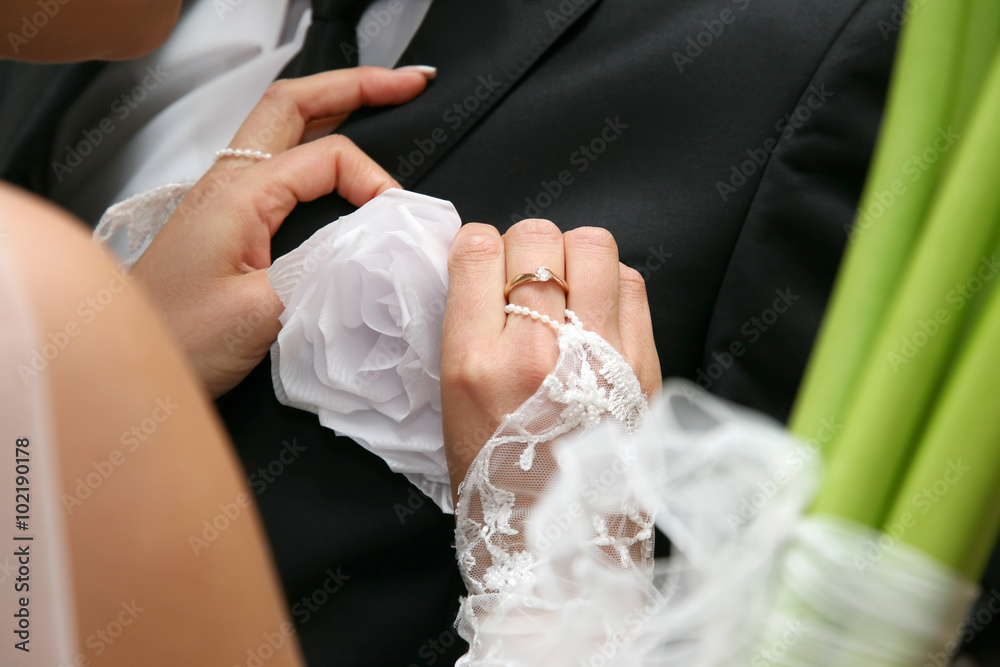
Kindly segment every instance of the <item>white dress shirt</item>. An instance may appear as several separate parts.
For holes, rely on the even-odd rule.
[[[79,100],[69,109],[58,131],[51,163],[54,174],[52,199],[94,224],[108,206],[165,183],[197,179],[211,166],[215,151],[228,145],[241,123],[290,59],[300,50],[311,16],[308,0],[198,0],[185,9],[172,35],[162,47],[141,59],[109,64]],[[418,29],[433,0],[374,0],[358,25],[359,60],[361,65],[394,66]]]

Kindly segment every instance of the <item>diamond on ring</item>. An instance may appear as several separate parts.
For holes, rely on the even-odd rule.
[[[562,277],[548,269],[547,267],[541,266],[536,269],[534,273],[525,273],[519,274],[511,278],[505,286],[504,293],[505,300],[509,297],[511,290],[520,285],[531,282],[554,282],[568,295],[569,288],[566,282]]]

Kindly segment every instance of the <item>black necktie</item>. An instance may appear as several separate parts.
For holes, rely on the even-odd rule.
[[[356,66],[358,62],[358,49],[356,37],[356,27],[367,6],[371,0],[312,0],[312,22],[309,28],[301,50],[280,73],[279,78],[288,78],[306,76],[329,70]]]

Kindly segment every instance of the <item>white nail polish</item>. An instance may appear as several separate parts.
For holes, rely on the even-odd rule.
[[[429,79],[435,79],[437,72],[437,68],[432,66],[420,65],[410,65],[396,68],[396,71],[414,71],[422,73]]]

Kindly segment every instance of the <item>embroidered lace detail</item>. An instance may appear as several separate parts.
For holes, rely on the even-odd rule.
[[[556,440],[604,425],[623,437],[633,433],[648,410],[647,401],[628,362],[601,337],[576,325],[561,325],[558,337],[560,355],[555,370],[545,379],[538,391],[515,412],[507,416],[472,464],[460,488],[456,518],[456,543],[458,560],[469,595],[462,600],[458,631],[472,644],[463,664],[476,664],[498,654],[506,636],[508,657],[510,620],[530,631],[539,631],[547,615],[566,612],[566,605],[575,605],[573,560],[582,555],[600,561],[603,567],[628,568],[650,575],[653,551],[653,516],[630,498],[601,498],[600,475],[595,482],[593,501],[561,525],[535,526],[529,525],[559,467]],[[557,591],[548,576],[542,590],[535,572],[541,563],[559,571]],[[559,540],[571,530],[572,523],[589,533],[589,541]],[[484,625],[498,623],[502,617],[509,625],[494,637]],[[587,554],[559,553],[567,545],[590,550]],[[627,439],[619,436],[611,446],[626,449]],[[629,457],[623,452],[620,461],[627,467]]]
[[[129,269],[160,230],[192,187],[193,182],[180,182],[165,185],[143,192],[110,207],[101,218],[93,234],[93,239],[102,245],[109,246],[114,235],[123,228],[127,231],[129,256],[124,258],[123,267]]]

